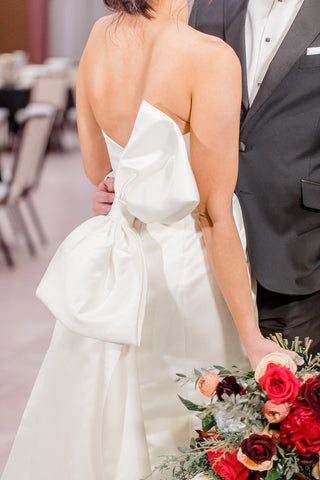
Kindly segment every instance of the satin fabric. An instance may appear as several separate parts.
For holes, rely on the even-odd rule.
[[[194,368],[216,364],[245,366],[246,362],[233,321],[210,269],[195,209],[199,197],[189,160],[189,136],[183,136],[175,122],[161,111],[144,101],[141,105],[129,143],[124,150],[104,133],[115,176],[116,199],[109,216],[92,218],[74,230],[60,246],[38,288],[37,295],[49,308],[57,319],[52,341],[22,419],[2,480],[104,480],[138,480],[149,475],[152,467],[160,461],[159,455],[176,453],[178,446],[186,443],[196,424],[179,401],[177,393],[194,400],[199,396],[191,384],[180,387],[174,382],[176,372],[191,374]],[[239,203],[234,196],[234,213],[241,239],[245,250],[245,235]]]

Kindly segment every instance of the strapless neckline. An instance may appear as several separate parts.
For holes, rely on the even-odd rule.
[[[138,110],[131,133],[129,137],[129,139],[125,147],[124,147],[111,138],[103,129],[101,129],[102,133],[104,136],[106,140],[107,140],[123,151],[125,151],[130,143],[137,125],[137,121],[139,117],[144,106],[146,106],[152,109],[174,124],[179,130],[182,137],[186,137],[191,134],[188,131],[186,134],[182,134],[182,133],[177,123],[167,114],[144,99],[143,99]]]

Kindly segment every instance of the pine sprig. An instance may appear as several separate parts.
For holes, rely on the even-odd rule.
[[[309,351],[313,341],[310,337],[307,337],[302,341],[299,336],[296,336],[289,346],[289,340],[283,338],[283,334],[279,333],[271,334],[270,333],[269,338],[279,345],[281,348],[295,352],[302,356],[305,362],[302,368],[309,372],[315,371],[317,372],[320,368],[320,352],[314,357]]]
[[[193,437],[191,440],[190,447],[179,447],[180,454],[168,456],[164,456],[164,461],[160,464],[154,467],[154,472],[158,472],[163,473],[172,470],[170,478],[172,480],[188,480],[200,473],[205,473],[210,479],[217,480],[222,478],[214,472],[210,463],[207,453],[209,450],[214,453],[221,451],[221,455],[217,457],[217,461],[225,457],[226,452],[233,449],[233,443],[235,440],[236,434],[229,435],[229,440],[223,439],[213,439],[215,440],[204,439],[199,446]]]

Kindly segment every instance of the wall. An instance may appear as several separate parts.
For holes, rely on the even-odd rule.
[[[0,0],[0,53],[10,52],[19,48],[30,53],[30,61],[35,62],[41,62],[47,56],[67,56],[79,60],[93,24],[100,17],[106,14],[106,8],[102,0]],[[194,0],[188,0],[190,8]]]
[[[28,0],[0,0],[0,53],[4,53],[11,52],[18,49],[30,51],[29,27],[28,20]]]
[[[48,44],[48,56],[67,56],[79,60],[94,22],[100,17],[106,14],[106,8],[102,0],[48,0],[49,4],[49,21]],[[194,0],[188,0],[189,8],[191,8]]]
[[[106,8],[102,0],[49,0],[49,21],[48,44],[48,56],[66,56],[74,59],[79,60],[94,22],[100,17],[106,14]]]

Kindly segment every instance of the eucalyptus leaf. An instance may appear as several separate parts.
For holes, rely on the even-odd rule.
[[[272,469],[273,470],[269,470],[266,477],[266,480],[277,480],[281,477],[281,473],[279,473],[279,472]]]
[[[213,415],[209,414],[207,416],[202,419],[202,430],[205,432],[209,431],[215,424],[215,420]]]
[[[190,411],[196,411],[201,412],[205,410],[206,410],[206,408],[196,404],[188,400],[183,398],[179,395],[178,396],[180,400],[186,408]]]

